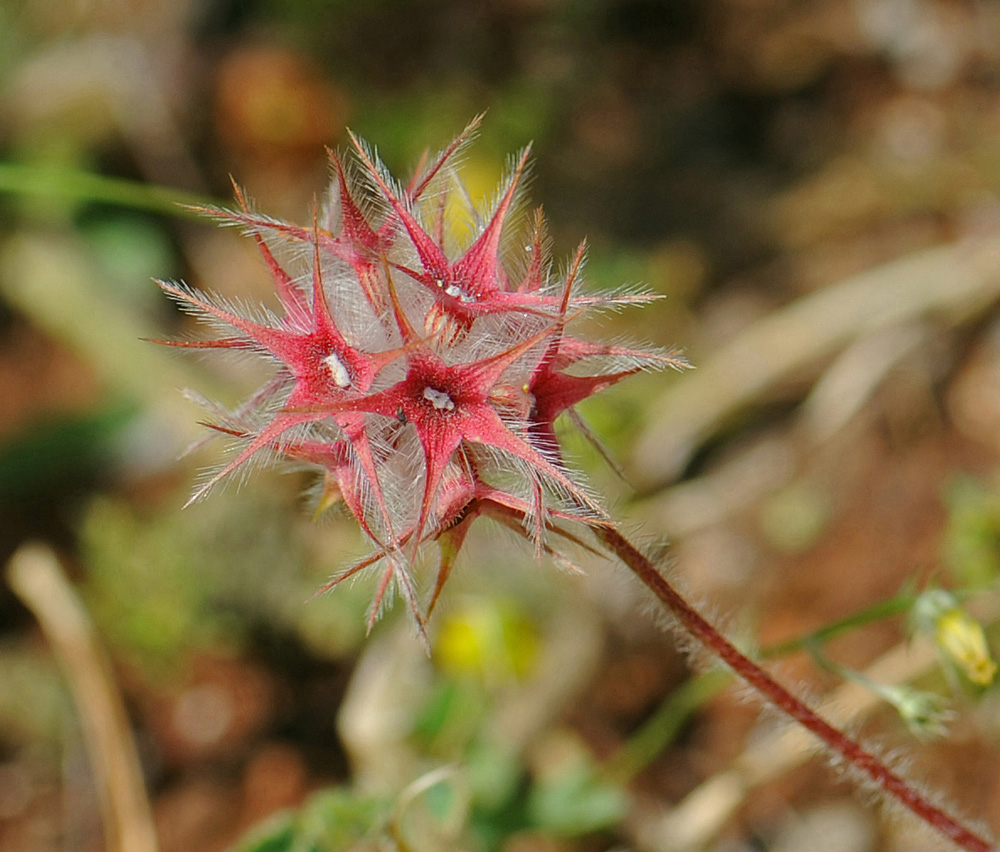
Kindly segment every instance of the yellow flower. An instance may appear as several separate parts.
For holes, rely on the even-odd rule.
[[[942,612],[935,620],[935,639],[938,645],[947,656],[966,676],[973,683],[984,686],[991,684],[997,672],[997,665],[990,652],[982,626],[958,606]]]

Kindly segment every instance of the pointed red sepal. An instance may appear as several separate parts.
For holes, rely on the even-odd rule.
[[[499,262],[499,249],[502,230],[530,154],[530,145],[523,151],[508,182],[506,190],[500,200],[490,222],[466,253],[454,264],[452,279],[463,291],[477,299],[491,295],[500,289],[498,282],[504,278]]]
[[[544,218],[542,206],[535,211],[532,233],[532,245],[525,247],[530,253],[530,259],[521,282],[516,288],[516,292],[524,294],[534,294],[539,292],[547,281],[548,272],[547,255],[547,247],[545,243]]]
[[[200,349],[232,349],[251,348],[251,344],[245,338],[223,338],[211,340],[171,340],[147,338],[140,338],[141,341],[177,348]]]
[[[260,229],[253,228],[251,233],[266,264],[273,280],[279,299],[290,321],[301,328],[306,328],[309,324],[308,304],[303,293],[294,283],[289,275],[277,261],[260,232]],[[252,216],[249,205],[239,185],[230,177],[236,199],[242,213],[248,217]]]
[[[426,170],[418,168],[408,189],[410,197],[414,199],[420,198],[428,186],[442,169],[473,136],[478,129],[486,113],[481,113],[474,117],[453,142],[449,144]]]
[[[387,200],[409,236],[417,252],[426,273],[433,279],[442,281],[445,287],[450,282],[449,273],[450,265],[442,250],[425,231],[405,204],[388,185],[382,176],[381,171],[364,145],[352,133],[350,137],[358,155],[372,179]]]

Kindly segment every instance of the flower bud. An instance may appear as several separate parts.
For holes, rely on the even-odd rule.
[[[916,629],[931,635],[942,653],[971,683],[986,687],[992,683],[997,671],[997,665],[992,656],[982,626],[967,612],[961,607],[954,595],[944,589],[932,589],[922,594],[913,608],[912,618]]]

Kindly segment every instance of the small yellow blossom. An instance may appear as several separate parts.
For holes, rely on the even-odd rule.
[[[987,686],[992,683],[997,671],[997,666],[988,647],[982,626],[961,608],[955,607],[940,614],[935,621],[935,640],[950,660],[954,662],[972,683]]]

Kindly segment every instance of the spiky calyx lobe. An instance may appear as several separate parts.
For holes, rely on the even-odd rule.
[[[650,298],[642,295],[579,295],[582,247],[563,278],[553,275],[540,210],[526,233],[511,226],[527,163],[527,150],[515,159],[490,211],[475,210],[458,180],[454,162],[478,125],[478,119],[403,187],[390,176],[372,149],[353,137],[353,163],[330,153],[334,179],[324,208],[307,228],[256,214],[237,187],[237,208],[206,210],[224,223],[241,227],[253,237],[274,282],[280,312],[251,317],[181,284],[160,282],[169,296],[222,330],[217,339],[174,344],[190,348],[220,348],[254,352],[274,363],[274,377],[235,412],[219,412],[215,429],[241,441],[234,458],[199,486],[194,501],[233,472],[265,454],[307,463],[324,471],[324,506],[340,498],[373,542],[373,554],[335,578],[331,585],[368,567],[383,566],[372,619],[393,587],[401,590],[422,629],[426,618],[411,571],[421,545],[438,540],[443,554],[430,606],[435,603],[473,519],[484,514],[534,540],[536,552],[557,555],[548,539],[580,543],[564,523],[607,524],[603,509],[563,465],[553,421],[589,396],[644,368],[685,366],[677,352],[655,352],[577,339],[570,329],[582,313]],[[468,245],[456,247],[449,223],[456,203],[477,226]]]

